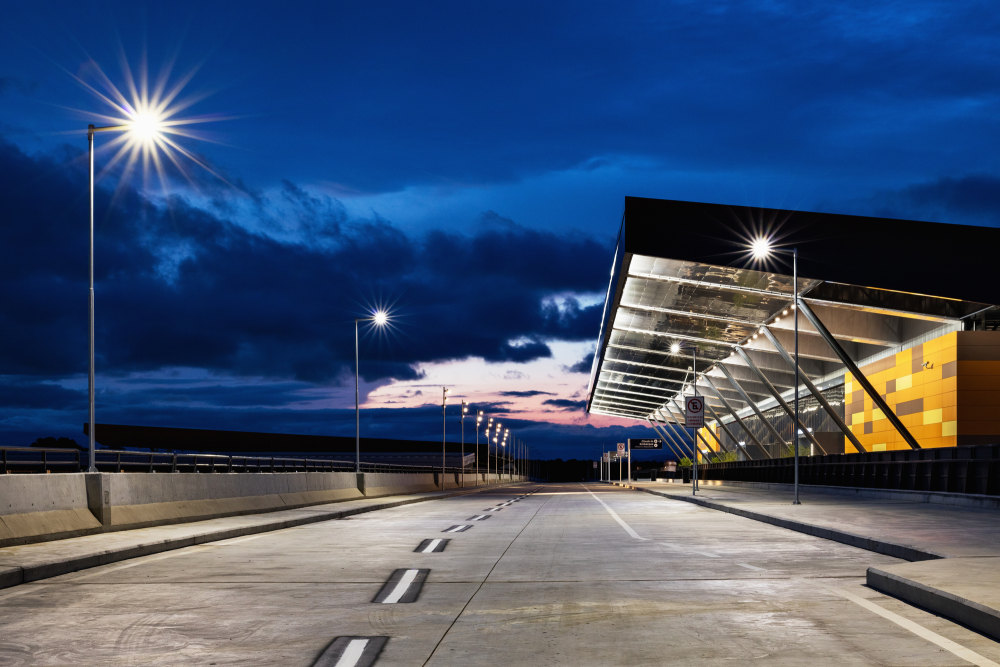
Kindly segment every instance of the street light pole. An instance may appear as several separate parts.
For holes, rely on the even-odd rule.
[[[444,490],[445,486],[446,456],[446,441],[445,437],[446,431],[446,406],[447,396],[449,389],[443,386],[442,391],[442,465],[441,486],[441,490]]]
[[[461,482],[460,486],[464,488],[465,471],[464,462],[464,420],[468,410],[467,403],[463,398],[461,406],[461,413],[460,417],[461,429],[461,462],[460,466],[461,470]]]
[[[360,413],[359,404],[359,321],[373,322],[378,328],[384,326],[388,321],[388,313],[383,310],[376,310],[372,315],[362,318],[355,318],[354,322],[355,326],[355,361],[356,379],[355,388],[356,410],[356,473],[360,474],[360,421],[359,417]]]
[[[95,457],[96,440],[95,427],[95,317],[94,252],[95,248],[94,227],[95,178],[94,171],[94,134],[99,131],[120,132],[135,132],[147,141],[153,141],[160,134],[161,120],[144,113],[142,118],[134,117],[132,123],[119,125],[97,127],[93,124],[88,124],[89,202],[89,314],[88,322],[89,336],[88,389],[88,437],[89,461],[88,472],[97,472]]]
[[[793,261],[793,291],[794,297],[793,310],[794,332],[794,356],[795,360],[794,379],[794,423],[793,427],[794,433],[794,495],[793,504],[800,505],[799,490],[799,385],[800,380],[799,359],[799,343],[798,320],[799,316],[798,305],[798,295],[799,291],[797,275],[797,247],[792,249]]]
[[[793,263],[793,298],[794,344],[794,422],[792,426],[792,438],[794,462],[793,485],[794,492],[793,505],[801,504],[799,494],[799,438],[800,428],[799,395],[800,374],[799,361],[799,339],[798,312],[799,290],[797,264],[797,247],[793,247],[791,251]],[[766,237],[758,237],[752,242],[751,249],[754,258],[759,260],[768,257],[772,251],[770,240]]]
[[[477,414],[476,423],[476,486],[478,487],[481,475],[480,468],[479,443],[479,432],[483,417],[483,411],[479,410]]]

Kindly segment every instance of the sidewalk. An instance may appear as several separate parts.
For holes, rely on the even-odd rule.
[[[656,481],[620,485],[649,493],[693,503],[910,561],[888,567],[867,569],[867,582],[870,587],[963,624],[1000,641],[1000,510],[921,502],[917,494],[911,499],[898,496],[891,499],[860,497],[851,492],[839,493],[832,489],[800,486],[800,505],[792,505],[793,493],[791,485],[766,488],[702,483],[696,496],[692,496],[691,485],[677,482]]]
[[[207,520],[96,534],[59,540],[0,548],[0,589],[96,566],[199,544],[276,530],[435,499],[504,488],[504,484],[461,489],[367,498],[257,514],[248,514]]]

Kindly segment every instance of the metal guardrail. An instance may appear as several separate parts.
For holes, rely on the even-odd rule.
[[[800,457],[799,476],[801,484],[829,485],[852,487],[991,495],[1000,495],[1000,444],[968,446],[818,456]],[[699,465],[699,477],[707,480],[791,483],[793,478],[793,458],[718,463]]]
[[[175,472],[200,473],[227,472],[355,472],[355,461],[317,458],[267,457],[194,453],[158,453],[117,450],[96,450],[94,463],[100,472],[145,472],[152,473]],[[87,468],[87,454],[82,450],[27,447],[0,447],[0,473],[37,473],[82,472]],[[366,462],[360,463],[361,472],[433,473],[442,471],[440,467]],[[462,468],[445,468],[446,473],[461,473]],[[463,472],[472,474],[476,471],[467,469]]]

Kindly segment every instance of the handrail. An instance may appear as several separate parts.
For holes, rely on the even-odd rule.
[[[200,473],[223,472],[354,472],[356,461],[314,457],[251,456],[224,454],[172,452],[143,452],[124,450],[96,450],[94,463],[100,472],[196,472]],[[81,472],[87,463],[81,459],[82,450],[70,449],[26,447],[0,447],[0,473]],[[431,473],[441,472],[441,466],[399,464],[361,461],[360,472]],[[476,474],[474,469],[451,467],[444,469],[446,473]]]

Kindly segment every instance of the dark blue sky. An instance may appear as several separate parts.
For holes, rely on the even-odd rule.
[[[176,117],[211,119],[177,142],[211,168],[211,174],[186,158],[166,166],[166,184],[117,166],[101,176],[97,203],[98,421],[348,435],[353,432],[353,318],[374,302],[393,303],[398,317],[390,335],[365,337],[362,350],[367,435],[432,439],[440,436],[440,385],[505,419],[545,455],[589,457],[622,437],[622,426],[582,415],[588,367],[624,196],[631,195],[997,225],[999,216],[1000,21],[990,2],[917,2],[359,3],[26,3],[6,8],[0,32],[0,287],[5,345],[0,352],[0,442],[23,445],[42,435],[79,436],[86,414],[86,124],[108,108],[83,82],[107,93],[100,71],[120,90],[145,70],[174,84],[192,75],[176,101],[188,104]],[[111,135],[99,135],[98,170],[111,162]]]

